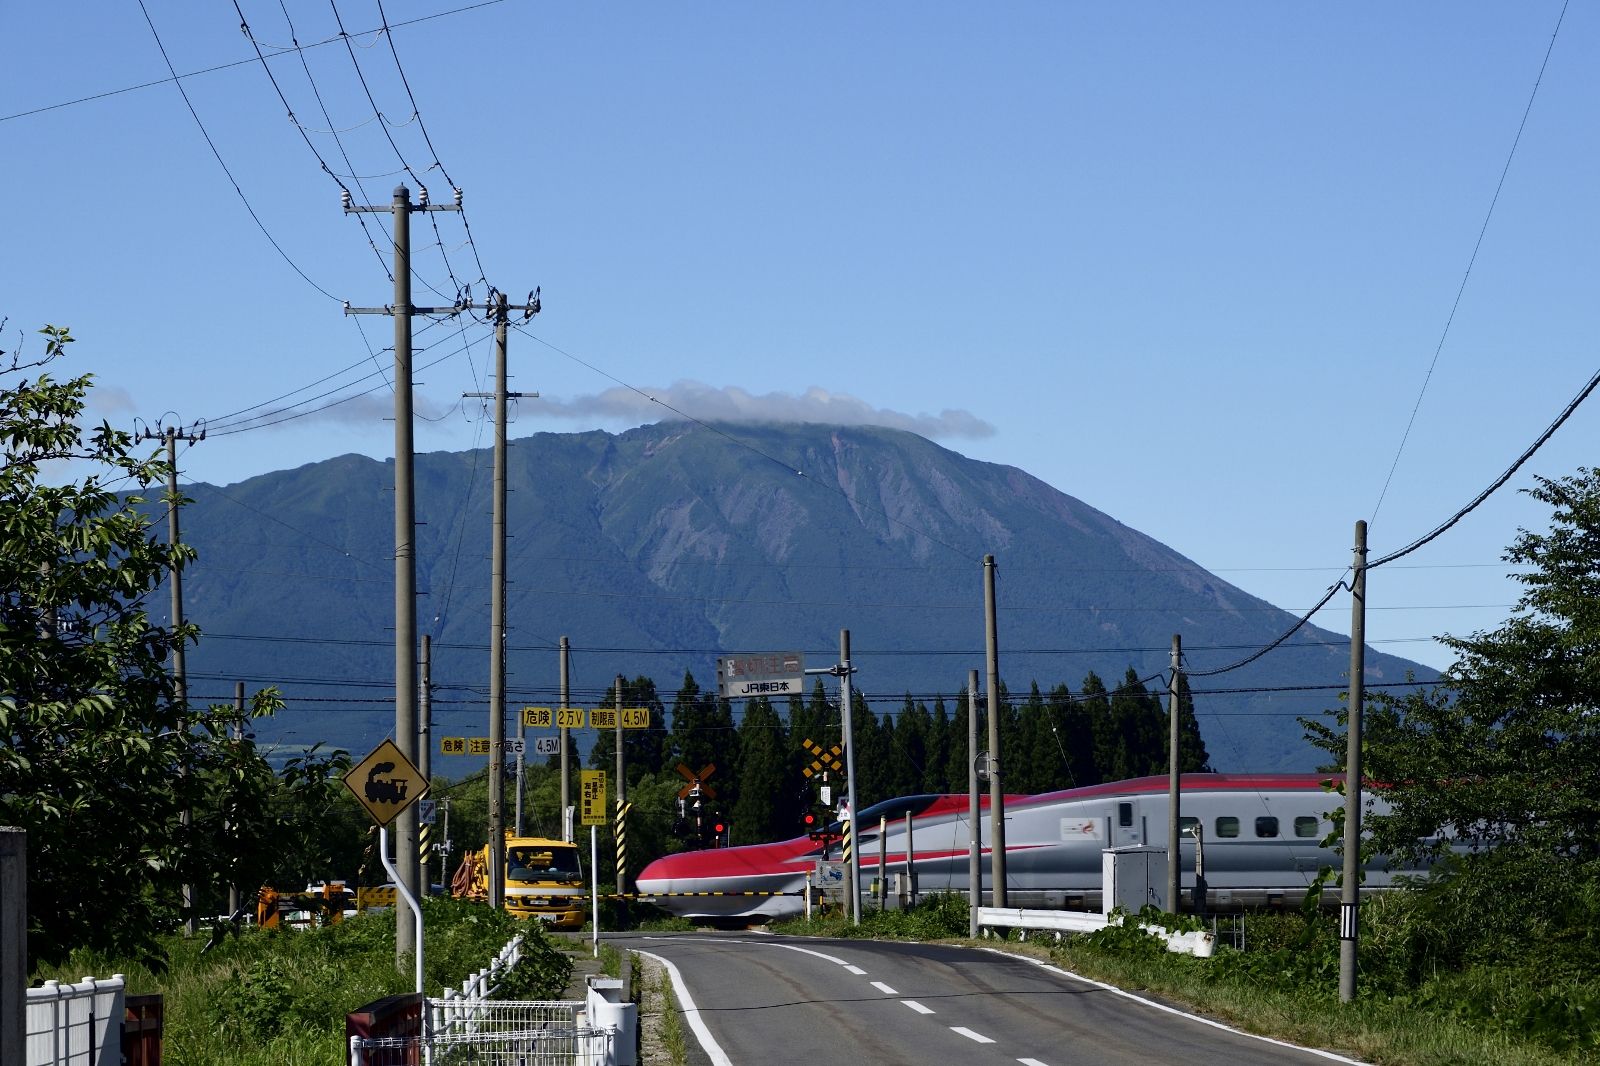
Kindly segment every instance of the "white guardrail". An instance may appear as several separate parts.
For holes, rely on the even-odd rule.
[[[76,984],[47,981],[40,987],[26,989],[26,1066],[120,1066],[122,1059],[121,1039],[125,1008],[125,978],[119,974],[109,979],[86,977]]]
[[[1056,932],[1090,933],[1106,928],[1110,923],[1108,916],[1100,913],[1057,910],[981,907],[977,911],[979,928],[1038,930]],[[1213,954],[1215,939],[1213,933],[1202,931],[1174,933],[1157,926],[1141,923],[1143,930],[1164,940],[1169,951],[1208,958]]]

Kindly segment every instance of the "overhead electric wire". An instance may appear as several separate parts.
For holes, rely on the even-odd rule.
[[[1576,410],[1581,403],[1600,385],[1600,371],[1597,371],[1588,382],[1542,434],[1492,483],[1465,506],[1431,531],[1402,548],[1367,564],[1368,569],[1379,567],[1410,554],[1440,536],[1483,503],[1512,477],[1554,434]]]
[[[1369,521],[1374,522],[1388,491],[1454,319],[1461,303],[1463,295],[1483,242],[1525,128],[1567,10],[1569,0],[1564,0],[1549,42],[1485,216],[1420,390],[1389,471]]]
[[[380,384],[356,393],[347,395],[316,408],[300,411],[273,412],[259,416],[255,419],[244,419],[220,429],[207,428],[208,435],[223,436],[255,431],[324,412],[342,404],[367,396],[385,387],[391,387],[386,379]],[[416,368],[422,371],[470,350],[473,344],[479,341],[475,339],[454,350]],[[340,390],[332,390],[290,406],[297,407],[334,394]],[[363,380],[374,375],[368,374],[357,380]]]
[[[219,64],[189,72],[127,86],[0,116],[0,122],[6,122],[131,92],[251,64],[256,60],[246,58]],[[506,2],[506,0],[480,0],[482,1],[390,24],[388,30],[404,28],[440,18],[472,11]],[[343,35],[335,35],[307,45],[279,50],[278,54],[294,51],[306,51],[342,41]],[[384,26],[358,32],[356,36],[383,32]]]
[[[329,299],[338,302],[343,302],[307,275],[303,269],[291,258],[267,228],[245,194],[221,155],[177,75],[170,58],[143,0],[139,0],[139,5],[167,67],[173,75],[172,80],[213,155],[255,224],[284,261],[311,287]]]

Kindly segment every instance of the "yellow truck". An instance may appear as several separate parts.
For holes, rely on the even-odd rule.
[[[503,884],[505,909],[517,917],[539,919],[560,930],[575,930],[583,926],[588,895],[584,882],[578,847],[573,843],[538,837],[518,837],[508,835],[505,842],[506,862]],[[486,901],[488,897],[488,877],[489,847],[467,853],[452,880],[452,896]]]

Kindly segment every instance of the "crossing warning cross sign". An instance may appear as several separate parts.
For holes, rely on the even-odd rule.
[[[342,778],[346,786],[380,826],[386,826],[399,814],[425,795],[428,789],[428,782],[392,740],[386,739]]]

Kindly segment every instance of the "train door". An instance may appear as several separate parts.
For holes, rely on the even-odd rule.
[[[1111,845],[1115,847],[1144,844],[1143,822],[1136,800],[1122,800],[1115,803],[1111,816]]]

